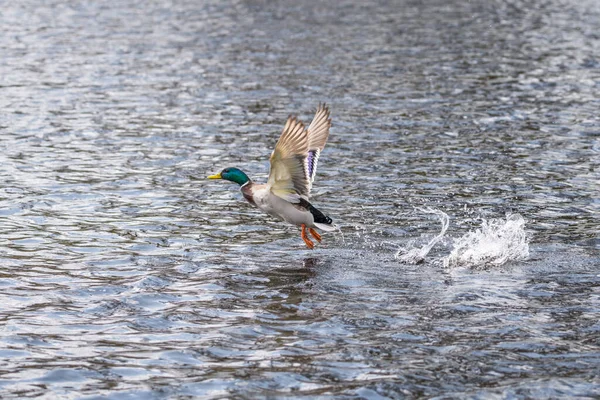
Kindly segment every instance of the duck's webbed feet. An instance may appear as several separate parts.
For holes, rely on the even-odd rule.
[[[321,243],[322,239],[320,234],[314,229],[313,228],[309,228],[309,231],[312,236],[320,243]]]
[[[301,225],[302,230],[301,232],[301,236],[306,245],[309,249],[313,249],[314,248],[314,244],[309,238],[306,232],[306,225],[304,224]],[[314,236],[312,228],[309,228],[309,230],[313,236]],[[318,240],[320,241],[320,236]]]

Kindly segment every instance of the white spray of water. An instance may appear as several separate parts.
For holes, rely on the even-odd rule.
[[[399,249],[394,257],[404,263],[411,264],[417,264],[424,261],[424,260],[435,244],[441,240],[447,231],[449,224],[449,218],[447,214],[439,210],[430,208],[424,209],[420,208],[416,208],[416,210],[429,214],[434,214],[438,216],[442,225],[442,228],[439,234],[428,243],[420,248],[413,248],[409,250]]]
[[[470,267],[499,266],[511,261],[526,260],[529,256],[528,236],[525,230],[525,220],[520,214],[508,214],[505,220],[501,219],[483,220],[481,228],[471,232],[453,241],[451,253],[441,260],[445,268],[458,267]],[[438,216],[442,225],[441,232],[424,246],[407,249],[401,248],[395,254],[395,259],[408,264],[417,264],[423,262],[433,247],[442,240],[449,226],[449,216],[442,211],[430,208],[425,209],[417,208],[415,210],[428,214],[434,214]]]
[[[499,266],[507,262],[527,259],[529,255],[528,237],[524,228],[526,222],[520,214],[508,214],[506,220],[500,219],[484,220],[480,229],[468,233],[460,238],[454,240],[453,249],[449,255],[443,259],[444,267],[478,267],[488,265]]]
[[[337,230],[340,234],[342,238],[342,242],[345,247],[346,243],[343,231],[341,230],[340,226],[336,225],[334,226],[338,229]]]

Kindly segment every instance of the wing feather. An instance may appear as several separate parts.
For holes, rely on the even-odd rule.
[[[295,203],[299,202],[301,198],[308,200],[314,179],[320,154],[326,144],[331,126],[330,112],[327,104],[319,104],[315,115],[307,130],[304,124],[295,117],[290,116],[287,120],[281,135],[270,158],[270,172],[267,184],[272,193],[288,201]]]
[[[309,199],[310,185],[308,178],[308,171],[306,165],[306,159],[308,155],[308,132],[303,123],[295,117],[289,117],[280,137],[270,158],[270,172],[267,184],[272,193],[288,201],[295,203],[299,202],[301,198]]]
[[[308,155],[306,161],[310,191],[316,173],[319,157],[321,152],[324,148],[328,138],[331,125],[330,111],[328,107],[325,103],[320,103],[318,107],[315,115],[308,129]]]

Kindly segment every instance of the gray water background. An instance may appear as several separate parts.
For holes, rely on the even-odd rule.
[[[443,0],[407,1],[94,1],[4,1],[0,10],[0,390],[1,398],[73,399],[254,398],[547,398],[600,396],[600,197],[600,5],[597,1]],[[239,166],[257,180],[267,179],[269,154],[288,115],[295,112],[308,123],[319,101],[330,103],[334,125],[320,164],[312,202],[336,221],[342,233],[327,234],[316,251],[306,250],[295,227],[277,223],[244,203],[235,185],[203,179],[227,166]],[[443,269],[440,260],[451,252],[453,240],[508,212],[523,215],[530,240],[530,259],[501,265]],[[393,257],[397,250],[426,242],[440,231],[438,219],[418,212],[414,207],[433,207],[450,215],[449,233],[421,265],[404,265]]]

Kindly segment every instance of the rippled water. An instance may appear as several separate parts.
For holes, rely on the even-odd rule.
[[[158,399],[163,398],[409,398],[418,397],[521,398],[600,397],[600,200],[600,39],[600,5],[597,1],[539,0],[342,2],[184,1],[23,1],[4,3],[0,12],[0,321],[0,393],[2,398]],[[313,202],[338,223],[342,232],[324,235],[324,243],[312,252],[304,247],[297,228],[279,224],[244,203],[235,186],[203,179],[226,166],[240,166],[258,180],[267,178],[268,157],[288,114],[297,113],[308,122],[319,100],[330,103],[335,125],[321,161]],[[453,252],[478,250],[472,235],[493,226],[492,238],[511,214],[522,216],[527,260],[471,265],[444,263]],[[418,210],[429,209],[449,217],[448,230],[418,264],[405,263],[394,255],[427,245],[441,230],[439,219]]]

